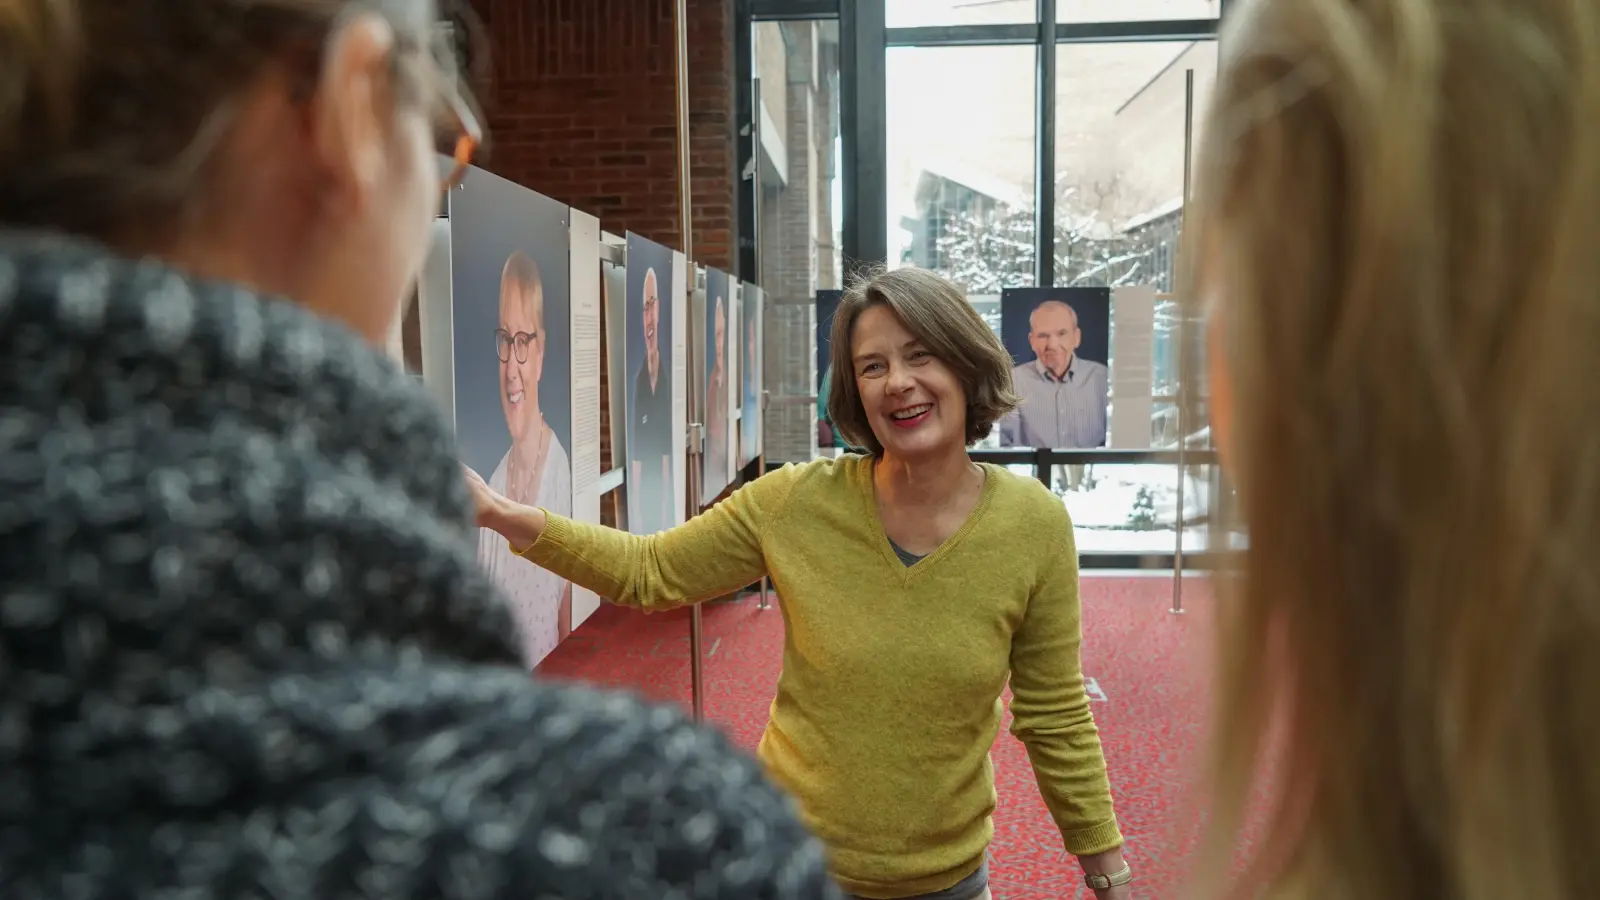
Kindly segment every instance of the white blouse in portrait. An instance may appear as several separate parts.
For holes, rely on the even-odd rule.
[[[560,639],[561,629],[558,619],[567,581],[512,553],[506,539],[487,529],[480,529],[478,560],[507,598],[517,626],[525,664],[532,668],[554,649]],[[570,461],[558,438],[551,434],[546,459],[535,496],[517,500],[527,505],[541,507],[552,513],[570,517],[572,504]],[[497,466],[488,483],[494,491],[505,494],[509,451]]]

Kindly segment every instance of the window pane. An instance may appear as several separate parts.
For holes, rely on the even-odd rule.
[[[907,27],[961,25],[1029,23],[1037,21],[1037,5],[1035,0],[886,0],[885,19],[887,27]]]
[[[1175,399],[1179,391],[1179,308],[1172,297],[1183,215],[1186,75],[1194,71],[1195,144],[1202,111],[1215,79],[1217,59],[1216,41],[1061,44],[1057,49],[1056,221],[1054,271],[1057,285],[1153,286],[1158,293],[1151,344],[1152,446],[1172,446],[1177,438]],[[1184,348],[1185,355],[1202,351],[1194,345]]]
[[[1035,50],[1032,46],[982,46],[978,47],[892,48],[887,52],[888,244],[890,265],[915,265],[941,272],[975,294],[997,294],[1005,287],[1034,283]]]
[[[1178,468],[1172,465],[1091,464],[1053,467],[1051,488],[1063,499],[1073,523],[1074,537],[1080,554],[1111,553],[1166,554],[1177,550]],[[1184,552],[1198,552],[1213,548],[1210,517],[1227,491],[1215,466],[1197,465],[1187,468],[1183,492]],[[1238,547],[1238,536],[1229,542]]]
[[[1213,19],[1220,17],[1221,0],[1057,0],[1057,23]],[[906,0],[913,3],[917,0]]]
[[[1196,126],[1215,77],[1217,61],[1215,41],[1195,42],[1139,42],[1061,45],[1057,50],[1056,221],[1056,281],[1062,285],[1155,285],[1159,292],[1170,292],[1177,254],[1184,182],[1185,72],[1194,70]]]
[[[752,70],[756,79],[759,151],[758,233],[760,244],[758,279],[765,292],[765,370],[769,401],[764,420],[766,458],[772,461],[807,461],[815,455],[815,328],[813,299],[818,290],[839,288],[841,279],[839,156],[839,83],[838,20],[822,19],[754,23],[752,35]]]

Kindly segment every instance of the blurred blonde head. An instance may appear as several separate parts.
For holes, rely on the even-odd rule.
[[[1600,215],[1600,9],[1590,0],[1245,0],[1230,10],[1214,101],[1204,127],[1187,225],[1188,295],[1205,308],[1212,417],[1250,548],[1238,571],[1222,580],[1205,887],[1221,896],[1404,898],[1551,900],[1600,896],[1600,634]],[[1269,786],[1270,817],[1242,885],[1224,883],[1259,786]]]

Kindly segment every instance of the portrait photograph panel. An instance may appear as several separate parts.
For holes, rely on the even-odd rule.
[[[710,504],[731,481],[730,451],[731,447],[730,349],[733,345],[730,314],[730,279],[725,272],[708,267],[706,273],[703,369],[702,383],[704,387],[702,406],[705,425],[705,442],[702,459],[703,468],[701,504]]]
[[[611,437],[610,458],[602,463],[603,470],[626,467],[627,378],[626,373],[627,360],[625,351],[627,326],[626,307],[627,282],[625,267],[602,262],[602,295],[607,385],[606,409]]]
[[[474,167],[449,197],[456,435],[463,461],[495,489],[515,501],[570,516],[572,509],[572,420],[570,290],[570,256],[567,206]],[[480,528],[478,559],[505,595],[514,614],[526,664],[536,666],[571,630],[571,587],[565,580],[514,555],[504,538]]]
[[[743,287],[741,333],[739,340],[741,387],[740,466],[746,465],[761,455],[761,417],[760,400],[761,382],[760,327],[762,308],[762,293],[760,288],[746,283]]]
[[[1102,286],[1067,288],[1007,288],[1001,295],[1001,338],[1013,361],[1013,385],[1023,403],[1000,423],[1001,446],[1058,449],[1087,449],[1106,446],[1108,429],[1110,317],[1111,290]]]
[[[673,436],[673,376],[671,336],[672,299],[678,287],[673,284],[673,250],[629,232],[627,242],[626,342],[627,416],[626,431],[628,530],[637,534],[650,534],[669,528],[674,523]]]

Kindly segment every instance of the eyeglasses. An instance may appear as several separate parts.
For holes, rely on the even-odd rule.
[[[482,129],[472,112],[461,97],[454,92],[447,92],[448,110],[455,120],[457,132],[451,154],[454,164],[453,169],[441,184],[441,192],[447,192],[460,184],[472,162],[474,155],[482,142]]]
[[[495,333],[498,359],[503,363],[509,362],[514,352],[517,363],[526,363],[528,358],[528,348],[536,339],[537,333],[520,332],[512,333],[504,329],[496,329]]]

